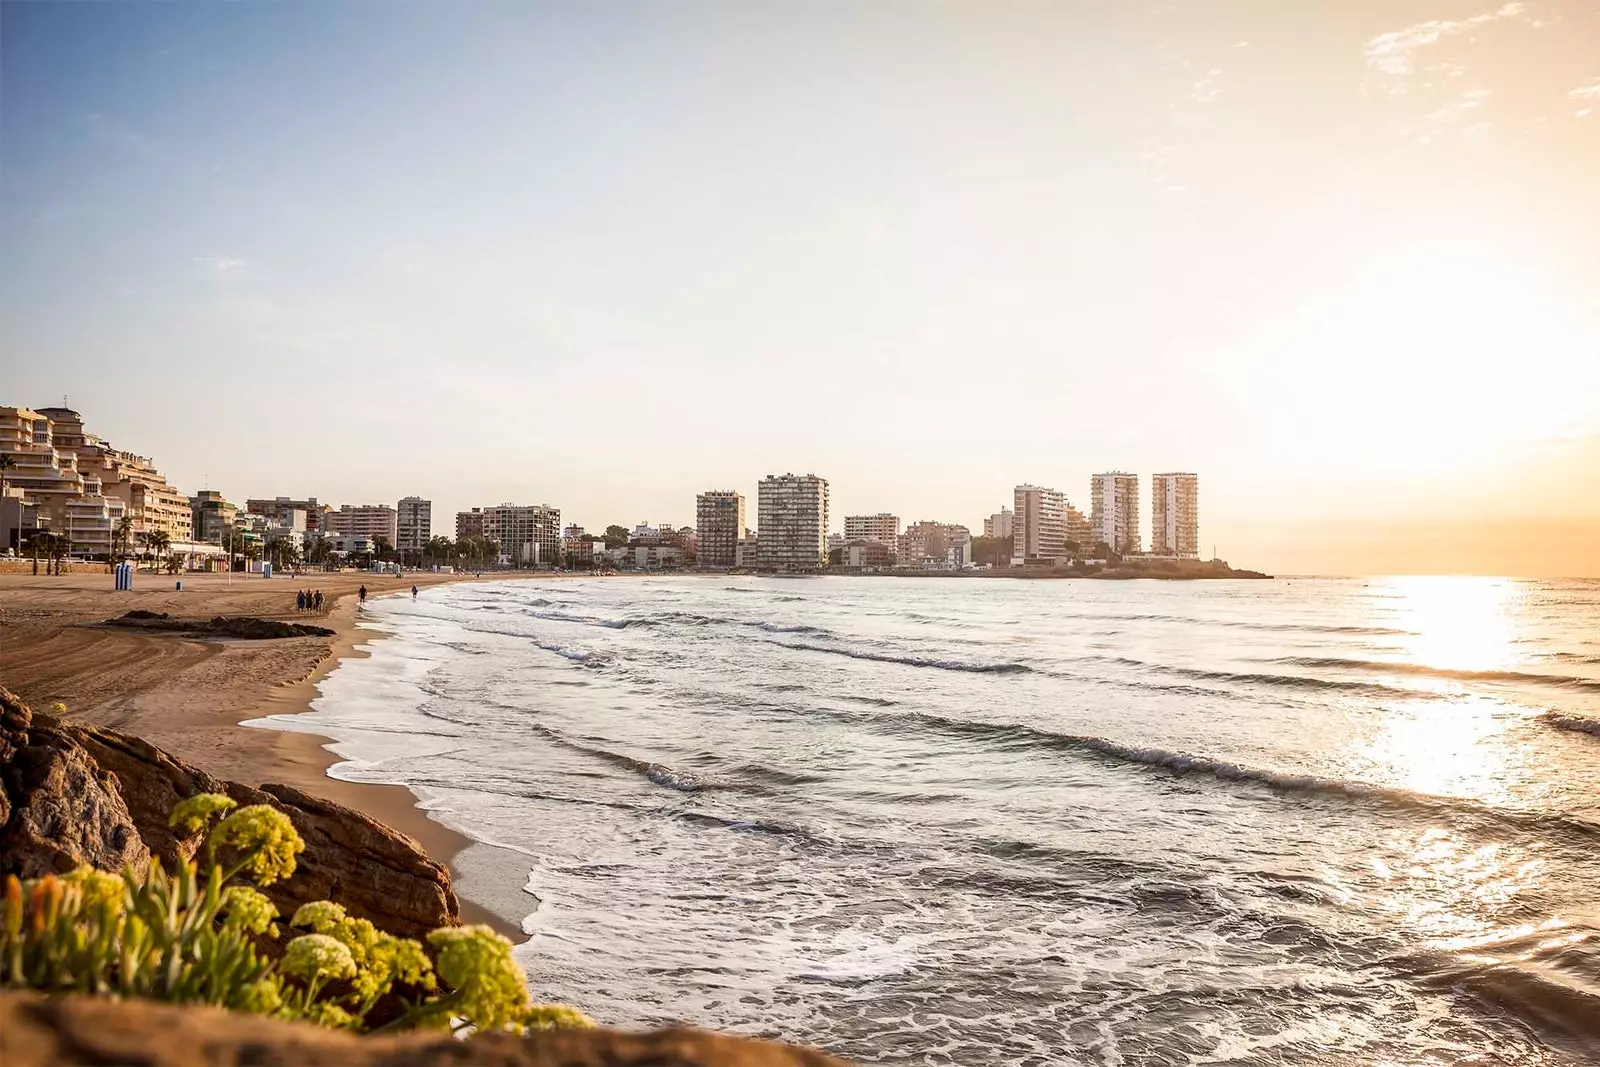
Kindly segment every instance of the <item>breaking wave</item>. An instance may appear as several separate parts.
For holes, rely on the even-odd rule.
[[[961,672],[1006,674],[1030,673],[1033,669],[1025,664],[1013,662],[978,663],[908,656],[898,656],[855,649],[846,649],[796,642],[773,642],[768,643],[793,650],[812,651],[842,656],[855,659]]]

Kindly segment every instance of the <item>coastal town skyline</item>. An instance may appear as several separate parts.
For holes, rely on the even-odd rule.
[[[734,473],[747,496],[767,470],[830,471],[842,510],[983,516],[1016,479],[1074,488],[1111,462],[1130,470],[1207,472],[1207,534],[1225,555],[1284,571],[1600,572],[1600,266],[1600,220],[1586,208],[1600,163],[1593,11],[1565,1],[1407,10],[1366,0],[1320,12],[1233,5],[1128,9],[942,7],[929,19],[824,3],[751,12],[599,10],[561,16],[534,6],[487,4],[467,19],[442,6],[378,14],[323,4],[294,16],[257,6],[8,4],[0,7],[7,195],[0,209],[0,342],[11,403],[55,403],[63,392],[114,441],[139,442],[184,487],[316,487],[331,500],[395,499],[432,484],[444,508],[537,495],[592,523],[618,503],[638,518],[688,520],[683,502]]]

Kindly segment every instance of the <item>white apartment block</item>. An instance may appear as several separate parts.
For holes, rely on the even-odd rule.
[[[497,543],[502,560],[517,566],[551,564],[557,562],[560,545],[560,510],[546,505],[521,506],[512,504],[483,508],[483,536]]]
[[[1009,539],[1013,538],[1013,523],[1014,513],[1011,509],[1003,507],[1000,511],[993,514],[984,520],[983,531],[983,536],[987,538],[994,538]]]
[[[1195,473],[1160,473],[1152,475],[1152,553],[1159,556],[1173,556],[1184,559],[1198,559],[1200,555],[1198,532],[1198,479]]]
[[[758,559],[760,569],[776,571],[813,571],[822,569],[828,563],[829,489],[827,480],[813,475],[786,474],[782,476],[770,475],[760,483],[758,494]]]
[[[871,515],[847,515],[844,520],[844,536],[846,544],[859,541],[875,541],[888,545],[891,555],[896,552],[901,532],[901,521],[898,516],[888,513],[879,513]]]
[[[1119,555],[1140,554],[1142,545],[1138,495],[1138,475],[1121,472],[1108,472],[1091,476],[1091,533],[1095,544],[1104,543]]]
[[[392,548],[398,544],[398,516],[395,508],[385,504],[375,505],[354,505],[344,504],[336,511],[326,513],[326,531],[331,534],[374,540],[381,535]]]
[[[1066,558],[1065,513],[1067,506],[1064,494],[1055,489],[1025,484],[1015,487],[1012,524],[1013,538],[1012,566],[1031,564],[1053,565]]]
[[[419,554],[424,550],[431,539],[431,501],[415,496],[409,496],[399,500],[397,504],[397,537],[395,545],[401,552]]]

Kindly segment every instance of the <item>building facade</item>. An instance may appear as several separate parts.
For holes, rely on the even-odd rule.
[[[560,538],[560,510],[546,505],[516,505],[508,503],[483,509],[483,536],[497,543],[502,561],[515,566],[553,565],[559,560]]]
[[[1152,553],[1161,556],[1174,556],[1181,559],[1198,559],[1200,555],[1198,532],[1198,479],[1195,473],[1160,473],[1152,475]]]
[[[740,493],[730,490],[713,490],[697,494],[696,503],[697,565],[702,569],[728,569],[737,565],[737,545],[745,530],[746,514],[745,498]]]
[[[926,570],[962,569],[972,563],[972,541],[970,532],[966,526],[927,521],[910,524],[900,539],[897,560],[898,567]]]
[[[324,511],[328,510],[313,497],[298,499],[279,496],[274,498],[248,498],[245,509],[252,513],[263,515],[279,524],[286,524],[288,513],[295,511],[304,512],[304,528],[309,534],[322,531]]]
[[[1094,554],[1095,542],[1090,518],[1068,503],[1064,509],[1064,522],[1065,540],[1068,547],[1068,555],[1077,558],[1089,558]]]
[[[1109,472],[1094,475],[1091,480],[1091,536],[1096,544],[1104,543],[1117,555],[1138,554],[1141,550],[1140,517],[1138,495],[1138,475],[1121,472]]]
[[[1054,566],[1067,557],[1065,546],[1066,539],[1065,516],[1067,505],[1063,492],[1049,488],[1025,484],[1015,487],[1012,524],[1013,536],[1012,566],[1039,565]]]
[[[844,537],[847,544],[858,541],[876,541],[887,545],[891,556],[896,553],[901,533],[901,521],[899,517],[890,513],[879,513],[870,515],[847,515],[844,520]]]
[[[847,543],[843,550],[841,561],[841,565],[848,568],[873,570],[891,567],[895,559],[888,545],[876,540],[862,540]]]
[[[384,538],[391,547],[396,546],[398,535],[398,516],[395,508],[385,504],[344,505],[336,511],[327,512],[325,516],[327,533],[367,538],[375,541],[379,537]]]
[[[993,514],[984,520],[983,531],[983,536],[988,538],[1013,539],[1013,520],[1014,512],[1010,509],[1003,507],[1000,511]]]
[[[402,553],[418,559],[432,537],[431,526],[431,501],[417,496],[409,496],[398,500],[396,511],[397,537],[394,544]],[[408,558],[403,554],[402,559]]]
[[[204,490],[190,498],[194,538],[198,542],[219,543],[235,530],[238,509],[235,505],[227,501],[219,491]]]
[[[758,499],[759,567],[763,570],[787,572],[807,572],[821,570],[828,562],[827,538],[829,523],[829,487],[827,481],[813,474],[803,475],[786,474],[782,476],[770,475],[759,484]]]
[[[474,507],[468,511],[457,512],[455,522],[455,538],[457,542],[472,539],[482,539],[485,535],[484,514],[481,508]]]

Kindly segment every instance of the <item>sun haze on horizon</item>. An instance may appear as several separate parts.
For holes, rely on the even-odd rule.
[[[880,511],[978,526],[1023,481],[1059,487],[1085,509],[1092,472],[1199,471],[1203,551],[1276,571],[1600,574],[1600,74],[1600,9],[1572,0],[1334,0],[1289,11],[1242,0],[1182,5],[530,4],[351,6],[0,5],[0,403],[40,406],[68,397],[96,433],[155,460],[182,489],[355,502],[431,496],[437,518],[478,503],[549,501],[578,523],[691,522],[696,491],[753,486],[767,472],[813,471],[830,479],[834,514]]]

